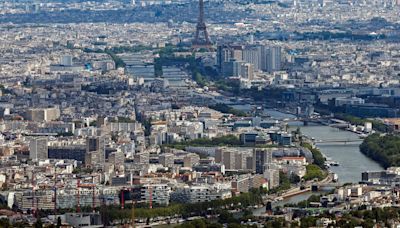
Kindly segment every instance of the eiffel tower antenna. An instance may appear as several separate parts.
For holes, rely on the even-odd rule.
[[[198,21],[196,27],[196,32],[195,37],[192,44],[192,48],[195,49],[199,49],[203,48],[205,49],[212,50],[213,49],[212,44],[212,42],[210,41],[205,22],[204,17],[204,2],[203,0],[199,0],[199,12]],[[202,35],[203,37],[200,36]]]

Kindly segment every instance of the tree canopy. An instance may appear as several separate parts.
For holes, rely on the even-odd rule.
[[[400,166],[400,136],[393,135],[389,134],[390,135],[381,136],[378,134],[372,134],[366,138],[360,146],[360,151],[367,156],[376,161],[384,167],[386,168],[392,166]]]

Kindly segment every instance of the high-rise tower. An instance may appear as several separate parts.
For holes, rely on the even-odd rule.
[[[195,37],[192,44],[192,47],[195,49],[203,48],[208,49],[212,49],[212,44],[209,38],[209,37],[204,19],[204,2],[203,0],[199,0],[199,15],[197,24],[196,28],[196,32]],[[203,37],[201,39],[201,35],[202,33]]]

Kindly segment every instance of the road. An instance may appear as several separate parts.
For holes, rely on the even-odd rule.
[[[317,182],[311,181],[306,182],[303,186],[305,187],[301,189],[300,187],[294,187],[282,193],[276,194],[268,195],[266,199],[269,201],[270,200],[282,199],[290,197],[301,194],[306,192],[311,191],[311,186],[314,185],[322,185],[331,183],[333,180],[333,174],[331,173],[329,173],[326,178],[325,178],[322,180]]]

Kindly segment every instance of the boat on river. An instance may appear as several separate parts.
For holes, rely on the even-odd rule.
[[[332,180],[334,182],[338,182],[338,176],[335,172],[334,174],[333,172],[332,177],[333,175]]]
[[[325,165],[328,167],[335,166],[339,166],[339,163],[335,161],[328,157],[326,157],[326,160]]]

